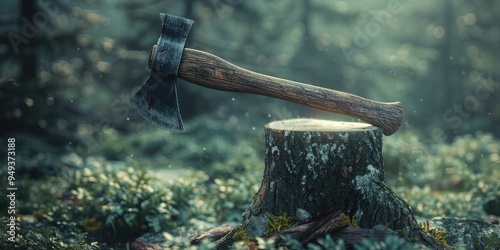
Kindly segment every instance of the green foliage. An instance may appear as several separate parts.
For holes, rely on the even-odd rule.
[[[358,222],[354,216],[350,216],[346,214],[343,213],[341,214],[342,218],[351,226],[360,228],[358,227],[360,227],[358,223]]]
[[[248,235],[245,230],[245,226],[247,226],[243,224],[238,226],[233,230],[235,230],[233,236],[234,241],[237,242],[241,241],[245,244],[249,244],[255,240],[249,236]]]
[[[268,240],[258,237],[255,239],[258,247],[258,249],[271,249],[276,248],[275,242],[271,240]]]
[[[278,216],[268,213],[266,213],[267,218],[266,231],[266,236],[269,237],[276,233],[281,231],[294,225],[298,222],[295,216],[291,216],[286,213],[283,214]]]
[[[310,250],[320,250],[325,249],[338,250],[342,250],[347,248],[342,239],[341,239],[337,241],[333,240],[329,234],[328,234],[323,238],[318,239],[317,245],[313,243],[308,244],[307,249]]]
[[[190,134],[172,133],[157,129],[143,131],[126,136],[121,135],[117,130],[110,128],[104,130],[102,134],[103,138],[98,152],[107,159],[125,159],[132,155],[133,157],[150,163],[161,168],[188,168],[202,170],[210,176],[227,178],[233,175],[239,178],[241,173],[250,170],[257,172],[263,170],[261,162],[263,147],[262,131],[255,131],[244,121],[225,124],[225,121],[215,120],[203,114],[190,120]],[[258,138],[253,140],[241,140],[241,138]]]
[[[143,164],[120,165],[103,163],[99,160],[88,159],[86,167],[81,170],[65,169],[60,176],[49,177],[31,184],[36,189],[28,196],[22,198],[30,200],[19,203],[28,205],[24,209],[26,213],[31,213],[44,224],[56,227],[63,231],[68,231],[75,226],[80,230],[88,233],[91,239],[106,240],[110,242],[117,242],[126,241],[150,231],[155,232],[175,228],[181,225],[189,225],[191,220],[197,217],[205,221],[240,221],[242,212],[246,207],[252,196],[257,190],[257,177],[243,178],[239,181],[232,179],[219,179],[209,180],[208,176],[200,172],[194,172],[184,177],[179,177],[162,182],[159,175],[153,176],[147,167]]]
[[[304,246],[297,240],[288,235],[284,237],[284,245],[288,249],[303,250],[301,249],[308,250],[330,249],[339,250],[343,249],[370,250],[390,250],[423,249],[427,249],[426,247],[421,245],[412,243],[405,240],[405,239],[395,235],[390,235],[386,237],[383,241],[381,241],[373,237],[365,238],[359,244],[355,244],[351,247],[347,247],[343,240],[333,240],[330,235],[327,235],[318,239],[317,243],[310,243]]]
[[[401,183],[409,186],[427,182],[434,179],[436,174],[431,164],[428,164],[428,158],[431,154],[429,148],[421,142],[419,137],[415,135],[412,131],[407,131],[404,133],[399,133],[392,135],[394,136],[384,138],[384,147],[383,151],[384,161],[384,165],[388,173],[394,175],[398,176],[398,181]]]
[[[401,174],[398,180],[404,184],[414,185],[431,184],[433,188],[444,189],[453,189],[459,191],[470,190],[472,186],[476,186],[477,181],[488,181],[492,180],[500,175],[495,166],[500,166],[500,142],[490,134],[479,132],[473,135],[467,135],[456,137],[453,143],[449,144],[436,142],[430,144],[423,142],[413,133],[408,131],[387,138],[384,143],[384,160],[386,169],[393,174]]]
[[[283,241],[282,245],[291,250],[299,250],[304,249],[304,247],[301,242],[297,240],[290,235],[285,235],[282,237]]]
[[[190,121],[192,133],[189,137],[194,139],[186,139],[186,135],[166,132],[162,130],[150,130],[126,137],[122,136],[115,130],[110,129],[105,131],[101,152],[103,156],[115,158],[123,158],[131,155],[135,158],[149,163],[159,173],[166,171],[178,173],[184,176],[175,187],[180,189],[191,187],[195,189],[198,197],[205,196],[195,206],[203,210],[205,215],[215,213],[214,218],[210,217],[205,220],[214,221],[241,221],[241,213],[246,209],[248,204],[257,190],[261,179],[263,167],[261,154],[263,142],[240,140],[240,136],[255,137],[255,130],[239,128],[239,124],[223,126],[221,122],[211,121],[202,115]],[[188,175],[186,169],[202,170],[205,175],[202,179]]]
[[[364,238],[361,243],[353,245],[355,250],[395,250],[416,249],[428,249],[421,245],[408,242],[408,241],[401,237],[396,235],[389,235],[382,241],[380,241],[374,237]]]
[[[407,201],[414,210],[415,214],[429,218],[436,216],[481,217],[485,216],[482,206],[491,200],[495,200],[500,191],[500,185],[497,181],[500,177],[500,157],[498,153],[500,149],[500,142],[492,137],[492,135],[479,132],[473,135],[458,136],[452,144],[438,143],[428,145],[420,141],[416,135],[409,133],[404,133],[387,138],[384,144],[384,161],[389,174],[397,175],[397,178],[389,179],[398,193]]]
[[[193,196],[195,192],[194,181],[186,185],[186,180],[175,183],[171,181],[166,183],[166,187],[160,185],[159,179],[152,176],[144,165],[139,164],[133,167],[127,167],[122,170],[117,170],[118,166],[111,167],[98,162],[85,168],[81,172],[68,172],[65,192],[61,194],[61,198],[46,206],[37,205],[36,211],[47,223],[64,228],[73,224],[93,237],[97,237],[101,240],[124,241],[131,239],[149,231],[157,232],[165,229],[172,228],[180,224],[185,224],[195,211],[187,208],[195,207]]]
[[[217,221],[241,221],[242,217],[241,215],[244,210],[248,208],[248,205],[254,194],[258,191],[257,180],[251,176],[242,175],[239,179],[228,178],[230,179],[221,179],[217,178],[213,180],[213,183],[209,184],[209,196],[207,202],[215,211]]]
[[[409,206],[412,207],[413,213],[418,216],[421,216],[425,218],[430,218],[438,216],[464,217],[473,216],[471,217],[478,216],[476,217],[484,216],[479,199],[473,199],[473,194],[470,192],[446,192],[434,190],[427,186],[422,188],[415,186],[411,187],[395,187],[394,191],[408,202]]]
[[[49,226],[43,226],[39,228],[35,228],[25,229],[20,227],[16,227],[16,243],[7,240],[6,233],[9,229],[7,225],[8,221],[7,217],[0,217],[0,235],[2,236],[0,239],[0,249],[40,249],[63,250],[90,250],[97,249],[97,243],[87,244],[86,239],[87,237],[85,233],[78,233],[73,231],[62,234],[57,228]]]

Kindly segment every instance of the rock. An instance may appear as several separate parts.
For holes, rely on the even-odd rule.
[[[297,208],[296,213],[296,218],[298,219],[299,223],[303,223],[306,222],[312,218],[311,214],[305,210],[300,208]]]
[[[450,236],[447,239],[449,245],[456,247],[463,247],[466,249],[500,249],[500,225],[493,224],[476,219],[458,218],[434,218],[430,221],[430,227],[443,230]]]

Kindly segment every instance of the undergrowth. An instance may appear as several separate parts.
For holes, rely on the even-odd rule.
[[[124,144],[119,154],[114,155],[119,158],[132,152],[132,144],[154,157],[169,151],[169,157],[140,163],[135,160],[112,162],[105,158],[93,157],[82,158],[74,153],[60,157],[56,174],[51,174],[35,179],[24,176],[17,182],[22,189],[18,196],[19,244],[35,249],[43,245],[50,249],[91,249],[97,245],[101,248],[124,248],[137,237],[148,232],[162,232],[176,230],[181,227],[193,229],[192,233],[200,232],[200,223],[206,223],[207,227],[229,222],[242,223],[242,213],[249,205],[258,188],[262,176],[263,164],[258,148],[252,147],[253,143],[239,142],[232,138],[230,142],[219,144],[220,138],[205,137],[207,144],[188,143],[196,153],[190,156],[185,152],[177,154],[176,150],[181,150],[176,135],[166,136],[178,146],[163,145],[157,138],[157,132],[152,132],[152,145],[134,138],[126,139],[137,143]],[[408,203],[417,217],[428,218],[439,216],[449,216],[489,218],[498,210],[494,208],[500,201],[500,170],[500,143],[487,133],[459,137],[451,144],[442,144],[425,145],[415,136],[409,133],[384,139],[384,153],[389,183]],[[413,245],[393,236],[381,242],[366,238],[356,249],[367,249],[370,244],[377,247],[371,249],[389,249],[393,246],[399,246],[403,249],[412,249]],[[326,237],[305,247],[309,249],[345,249],[345,243]],[[179,177],[160,173],[159,169],[164,168],[172,164],[172,170],[187,168],[193,169]],[[111,143],[103,146],[108,155],[113,153]],[[298,249],[293,239],[288,239],[289,249]],[[105,135],[120,140],[120,136],[114,132],[106,132]],[[271,246],[271,243],[256,239],[261,247]],[[177,242],[184,242],[186,236],[174,236]],[[0,248],[9,249],[3,236]],[[202,244],[199,249],[211,248],[212,244]],[[0,206],[6,207],[6,199],[0,199]],[[0,183],[0,192],[5,190],[5,183]],[[2,229],[5,225],[3,216]]]

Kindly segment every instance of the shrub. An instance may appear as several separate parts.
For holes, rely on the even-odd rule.
[[[179,185],[168,181],[165,186],[161,186],[161,182],[150,174],[144,165],[139,164],[135,167],[129,167],[116,171],[117,166],[112,167],[96,162],[79,172],[69,171],[65,177],[59,177],[68,179],[65,191],[59,194],[58,199],[48,206],[38,206],[37,211],[47,224],[65,228],[73,223],[80,229],[89,233],[90,237],[113,242],[118,242],[130,240],[146,232],[152,231],[157,232],[163,229],[168,229],[187,222],[186,219],[193,210],[187,208],[193,206],[190,202],[195,192],[194,188],[183,184]]]

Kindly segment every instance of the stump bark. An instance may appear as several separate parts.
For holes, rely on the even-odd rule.
[[[305,224],[311,221],[324,221],[317,219],[333,210],[340,211],[357,222],[360,228],[371,229],[381,225],[400,233],[413,241],[420,242],[433,247],[437,246],[433,238],[421,230],[406,202],[391,190],[386,184],[382,153],[382,131],[378,127],[363,123],[339,122],[309,119],[293,119],[274,122],[265,126],[265,167],[263,179],[259,190],[254,196],[250,206],[243,214],[245,221],[217,242],[219,248],[228,248],[234,241],[262,237],[275,237],[276,227],[272,225],[278,217],[284,225],[291,220],[297,225]],[[335,233],[346,227],[336,218],[331,220],[331,225],[323,224],[317,228],[330,229],[330,233]]]

